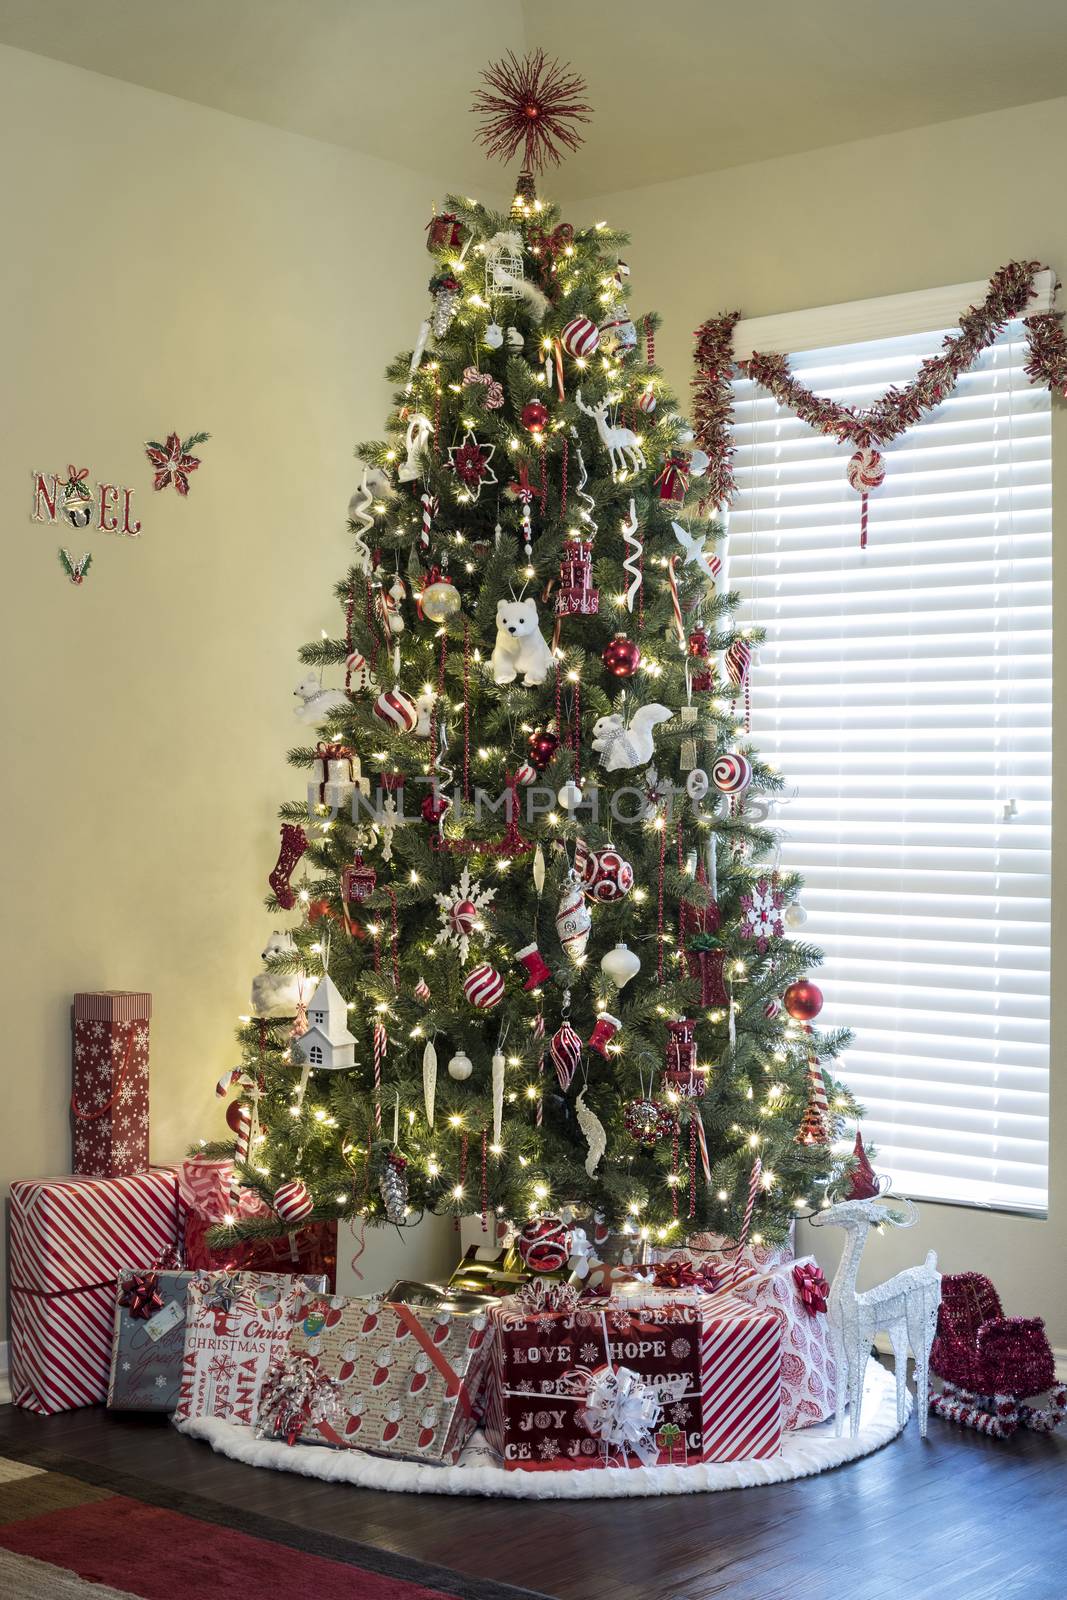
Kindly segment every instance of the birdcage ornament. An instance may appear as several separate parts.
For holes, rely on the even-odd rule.
[[[515,298],[521,295],[525,275],[521,239],[514,233],[496,234],[486,247],[485,266],[485,283],[486,295]]]

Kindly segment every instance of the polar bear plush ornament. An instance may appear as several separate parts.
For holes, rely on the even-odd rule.
[[[296,1016],[299,1004],[308,988],[307,977],[304,973],[282,972],[270,966],[271,958],[281,956],[293,957],[298,953],[292,934],[286,931],[273,930],[262,953],[262,958],[267,965],[266,969],[253,978],[251,998],[252,1014],[258,1018],[287,1018]]]
[[[520,674],[526,687],[541,685],[545,682],[552,664],[552,654],[548,644],[540,632],[536,602],[533,598],[518,600],[500,600],[496,607],[497,636],[491,663],[494,680],[497,684],[512,683]]]

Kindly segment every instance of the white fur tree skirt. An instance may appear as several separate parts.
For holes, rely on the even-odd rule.
[[[835,1439],[833,1422],[785,1435],[781,1455],[773,1459],[680,1467],[531,1472],[503,1470],[477,1433],[457,1466],[434,1466],[370,1455],[364,1452],[257,1440],[249,1428],[213,1419],[193,1419],[175,1425],[186,1435],[207,1441],[216,1452],[253,1466],[292,1472],[329,1481],[394,1492],[497,1496],[517,1498],[607,1498],[705,1492],[769,1484],[815,1474],[873,1453],[902,1432],[896,1418],[895,1383],[892,1375],[872,1359],[867,1365],[861,1430],[855,1439],[846,1436]]]

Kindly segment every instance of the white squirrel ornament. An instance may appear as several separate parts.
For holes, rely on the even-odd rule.
[[[496,616],[497,636],[491,662],[494,682],[501,685],[513,682],[521,674],[526,687],[542,685],[546,680],[553,661],[550,647],[540,631],[536,601],[532,598],[517,600],[498,600]]]
[[[616,712],[597,720],[593,729],[593,750],[599,753],[601,766],[608,772],[649,764],[654,754],[653,730],[657,726],[670,720],[672,715],[668,708],[656,702],[639,707],[633,713],[628,724],[624,724],[623,717]]]

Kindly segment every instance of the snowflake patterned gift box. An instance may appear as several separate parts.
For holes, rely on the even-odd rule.
[[[464,1313],[446,1307],[392,1302],[373,1297],[334,1300],[324,1309],[313,1304],[289,1340],[290,1353],[314,1356],[320,1372],[340,1384],[339,1415],[336,1425],[328,1421],[307,1422],[302,1438],[432,1464],[454,1464],[473,1431],[476,1405],[488,1368],[490,1338],[487,1309]]]
[[[791,1431],[814,1425],[834,1415],[837,1395],[838,1373],[825,1306],[825,1294],[803,1294],[805,1276],[813,1273],[824,1291],[827,1286],[811,1256],[797,1262],[775,1266],[738,1284],[736,1294],[750,1304],[776,1313],[783,1322],[782,1386],[784,1427]]]
[[[533,1471],[595,1468],[605,1465],[605,1447],[582,1422],[583,1392],[574,1375],[606,1367],[630,1369],[657,1392],[664,1406],[653,1438],[659,1464],[684,1465],[778,1455],[781,1445],[781,1324],[776,1314],[752,1307],[729,1293],[706,1294],[695,1290],[658,1291],[637,1283],[606,1300],[580,1300],[574,1309],[528,1312],[518,1300],[493,1308],[494,1333],[485,1435],[507,1468]],[[643,1464],[637,1456],[607,1455],[607,1465],[635,1467]]]
[[[72,1007],[73,1057],[71,1108],[73,1123],[73,1172],[79,1176],[120,1177],[147,1170],[149,1162],[149,1028],[153,1000],[148,993],[99,991],[75,994]]]
[[[286,1341],[314,1295],[325,1305],[325,1279],[252,1272],[198,1274],[188,1286],[180,1388],[175,1413],[176,1419],[211,1417],[251,1426],[255,1423],[259,1394],[270,1365],[286,1349]]]
[[[177,1243],[178,1202],[174,1169],[159,1168],[124,1178],[65,1178],[14,1182],[10,1200],[11,1358],[12,1396],[16,1404],[45,1415],[106,1400],[112,1345],[116,1283],[119,1273],[132,1262],[158,1260]]]

